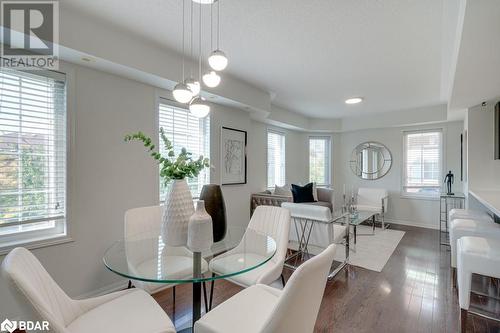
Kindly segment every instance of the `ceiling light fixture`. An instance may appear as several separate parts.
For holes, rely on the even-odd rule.
[[[190,113],[199,118],[204,118],[209,114],[210,110],[210,105],[201,96],[197,96],[191,101],[189,107]],[[199,11],[199,55],[198,59],[199,63],[198,71],[199,77],[199,83],[202,79],[202,63],[201,59],[202,59],[201,53],[202,43],[201,44],[202,37],[202,5],[200,2]]]
[[[363,98],[361,97],[355,97],[347,99],[345,101],[346,104],[357,104],[363,101]]]
[[[184,82],[191,90],[193,94],[193,97],[198,95],[199,94],[201,89],[200,82],[194,79],[193,72],[193,66],[190,66],[190,77],[185,80]],[[193,55],[193,37],[194,31],[193,26],[194,22],[193,17],[193,2],[190,2],[191,7],[190,8],[190,56],[192,59]],[[184,5],[184,0],[182,0]]]
[[[184,0],[182,0],[183,4],[182,31],[182,81],[175,86],[173,92],[173,96],[175,100],[179,102],[184,104],[189,102],[193,97],[193,92],[188,85],[184,84],[185,66],[185,62],[184,55],[185,51],[184,46],[185,24],[185,4]]]
[[[214,71],[210,71],[210,72],[203,75],[203,82],[207,87],[214,88],[218,86],[221,80],[221,77]]]
[[[227,67],[228,63],[228,59],[224,52],[220,48],[220,4],[221,0],[217,0],[217,49],[212,52],[208,59],[209,64],[212,69],[216,71],[222,71]]]

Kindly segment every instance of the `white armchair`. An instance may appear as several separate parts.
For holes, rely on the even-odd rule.
[[[247,288],[224,302],[208,313],[195,323],[194,333],[230,333],[234,332],[245,333],[312,333],[314,328],[325,288],[328,273],[334,259],[335,245],[331,245],[320,254],[305,262],[293,273],[283,291],[275,289],[266,285],[258,284]]]
[[[22,308],[27,308],[37,317],[32,319],[39,319],[49,321],[50,332],[61,333],[114,332],[121,333],[127,332],[176,333],[175,328],[170,319],[152,297],[142,290],[138,289],[130,289],[98,297],[82,300],[71,299],[56,283],[33,254],[24,248],[16,248],[7,255],[2,264],[2,272],[5,279],[9,284]]]
[[[385,220],[385,213],[387,212],[388,204],[388,192],[386,189],[378,188],[359,188],[357,198],[357,208],[361,211],[365,211],[376,212],[379,216],[381,220],[382,225],[382,229],[386,229]]]

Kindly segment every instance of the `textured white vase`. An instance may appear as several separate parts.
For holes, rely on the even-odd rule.
[[[213,230],[212,219],[205,209],[205,204],[203,200],[198,200],[195,213],[192,215],[189,221],[188,232],[188,240],[187,244],[189,248],[194,252],[201,252],[207,250],[209,250],[213,243]]]
[[[194,209],[193,200],[186,179],[174,180],[169,189],[166,195],[164,207],[164,212],[162,220],[161,233],[162,238],[165,244],[169,246],[185,246],[187,243],[187,236],[189,219],[194,214]]]

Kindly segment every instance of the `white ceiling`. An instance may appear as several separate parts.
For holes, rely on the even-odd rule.
[[[221,48],[228,54],[230,63],[227,71],[236,77],[267,90],[274,98],[273,103],[311,117],[332,118],[366,115],[379,112],[402,110],[443,103],[441,91],[443,11],[443,0],[244,0],[222,0],[221,5],[221,25],[222,31]],[[174,50],[181,51],[181,34],[182,0],[62,0],[61,5],[106,21],[118,28]],[[361,104],[348,106],[344,104],[345,98],[362,95],[366,100]],[[209,6],[204,9],[206,16],[204,34],[209,32],[208,18]],[[203,48],[207,55],[210,47],[208,41]]]

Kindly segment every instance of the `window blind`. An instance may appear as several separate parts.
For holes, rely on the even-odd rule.
[[[36,74],[25,72],[1,69],[0,74],[0,234],[13,233],[54,227],[57,221],[64,221],[66,216],[66,88],[64,75],[56,73]]]
[[[309,178],[311,182],[316,182],[317,185],[331,185],[330,178],[330,137],[309,137]]]
[[[432,131],[404,132],[404,177],[403,192],[410,194],[425,195],[434,196],[438,195],[441,189],[442,175],[442,130],[434,130]]]
[[[282,133],[268,130],[267,137],[267,184],[269,188],[276,186],[274,185],[282,186],[286,184],[285,173],[286,164],[285,161],[285,135]]]
[[[188,110],[174,106],[168,101],[162,99],[159,104],[159,127],[163,128],[167,137],[172,143],[176,154],[180,153],[183,147],[193,154],[193,159],[197,159],[201,155],[210,159],[210,116],[203,118],[198,118],[192,115]],[[205,168],[196,178],[190,179],[186,179],[191,190],[193,197],[198,197],[204,184],[208,184],[210,180],[210,172],[209,168]],[[160,179],[160,200],[164,201],[167,188],[162,179]],[[160,151],[163,155],[167,155],[161,138],[159,138],[160,146]]]

